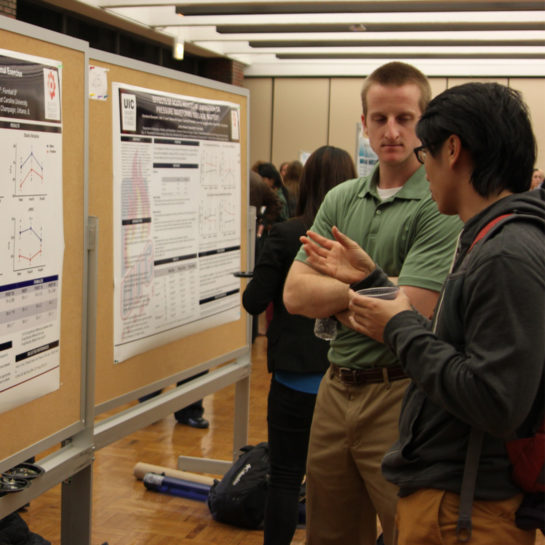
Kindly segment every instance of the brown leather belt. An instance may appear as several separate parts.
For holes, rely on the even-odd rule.
[[[376,368],[366,369],[354,369],[331,364],[331,375],[338,378],[342,383],[349,385],[360,385],[372,383],[386,383],[403,379],[408,377],[400,366],[396,366]]]

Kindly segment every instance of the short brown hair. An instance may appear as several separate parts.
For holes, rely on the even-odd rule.
[[[374,71],[365,79],[361,93],[361,97],[364,117],[367,113],[367,106],[366,99],[369,89],[373,84],[377,84],[385,86],[394,86],[399,87],[406,84],[415,84],[419,89],[421,94],[419,104],[422,114],[431,100],[431,90],[429,82],[425,75],[412,65],[398,61],[394,61],[381,66]]]

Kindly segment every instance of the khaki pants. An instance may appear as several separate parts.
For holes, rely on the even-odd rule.
[[[398,545],[459,545],[456,534],[456,527],[458,518],[459,496],[454,493],[431,489],[423,489],[398,500],[396,521],[398,530]],[[472,511],[472,534],[468,545],[533,545],[535,541],[535,531],[527,531],[519,529],[515,526],[515,513],[522,499],[522,494],[506,500],[498,501],[474,501]]]
[[[381,471],[381,462],[384,454],[398,438],[398,424],[401,401],[409,381],[405,379],[387,384],[383,383],[349,387],[331,376],[329,370],[323,377],[318,395],[312,424],[307,465],[307,504],[306,521],[308,545],[376,545],[376,515],[378,514],[383,529],[386,545],[392,545],[397,493],[397,487],[383,479]]]

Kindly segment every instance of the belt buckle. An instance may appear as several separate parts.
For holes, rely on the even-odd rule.
[[[357,383],[355,369],[344,367],[340,367],[338,368],[339,372],[339,377],[341,381],[347,384],[352,384],[352,385]]]

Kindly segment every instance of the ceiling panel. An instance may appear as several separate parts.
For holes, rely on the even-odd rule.
[[[199,0],[180,2],[141,0],[83,0],[72,4],[91,6],[120,20],[136,23],[162,36],[185,41],[187,51],[193,46],[213,56],[227,57],[245,64],[246,76],[318,76],[361,75],[388,60],[402,59],[415,64],[429,76],[545,76],[545,1],[466,0],[450,1],[427,0],[333,1],[315,2],[306,0],[274,2],[267,0],[229,2],[224,0]]]

